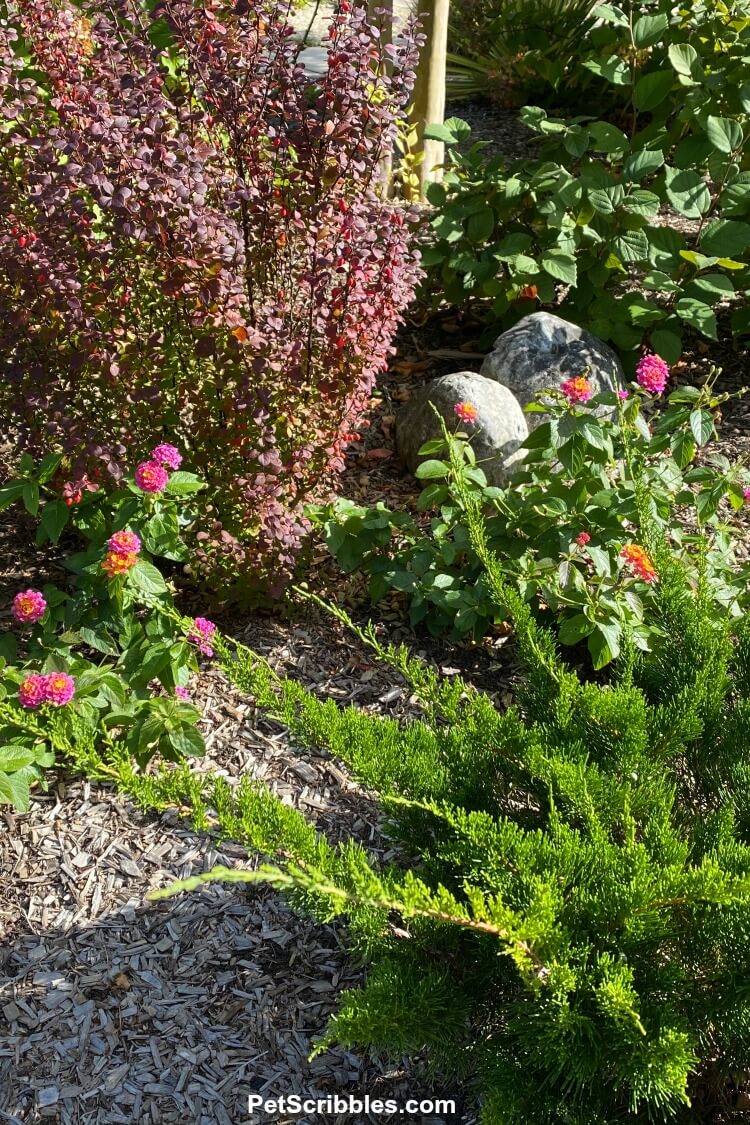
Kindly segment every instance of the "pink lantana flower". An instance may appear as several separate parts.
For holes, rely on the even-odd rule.
[[[44,677],[45,682],[46,701],[58,707],[67,704],[73,698],[75,691],[75,682],[72,676],[63,672],[54,672]]]
[[[141,491],[148,493],[158,493],[163,491],[169,481],[169,475],[166,469],[156,461],[147,461],[138,465],[134,475],[135,483]]]
[[[636,369],[636,378],[639,385],[651,394],[660,395],[665,389],[669,375],[669,366],[661,357],[650,352],[641,358]]]
[[[122,530],[114,533],[108,540],[107,545],[109,551],[121,555],[125,555],[138,554],[141,549],[141,542],[138,536],[130,530]]]
[[[454,404],[454,412],[460,420],[466,423],[472,424],[476,423],[478,416],[478,411],[475,405],[467,401]]]
[[[19,686],[18,693],[19,702],[25,709],[36,709],[47,701],[47,684],[45,675],[35,674],[29,674]]]
[[[101,569],[111,578],[117,577],[126,573],[135,566],[138,560],[136,552],[124,553],[117,550],[110,550],[106,554],[101,564]]]
[[[586,403],[592,396],[593,392],[590,382],[583,376],[567,378],[560,386],[560,391],[573,403]]]
[[[47,602],[41,592],[31,589],[19,593],[14,597],[11,609],[12,616],[18,621],[24,624],[33,624],[41,620],[47,610]]]
[[[590,534],[585,531],[581,531],[576,537],[575,540],[576,544],[582,547],[586,545],[590,541],[591,537]]]
[[[174,693],[177,698],[182,701],[189,701],[191,697],[190,696],[190,692],[186,688],[179,686],[175,686]]]
[[[617,391],[617,397],[622,400],[625,400],[629,398],[629,392],[625,389],[621,389]]]
[[[188,634],[187,638],[188,642],[195,644],[203,655],[210,658],[215,654],[210,642],[216,630],[216,625],[209,620],[202,617],[196,617],[193,623],[193,627]]]
[[[168,469],[177,470],[181,465],[183,458],[175,446],[168,443],[161,443],[154,448],[151,452],[151,457],[153,461]]]

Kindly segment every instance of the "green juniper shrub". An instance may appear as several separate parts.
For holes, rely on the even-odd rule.
[[[725,520],[729,510],[742,508],[750,481],[748,469],[707,448],[715,434],[714,414],[727,396],[714,393],[715,374],[701,389],[683,387],[670,392],[664,409],[655,409],[657,399],[634,383],[631,392],[607,392],[588,399],[586,379],[572,381],[567,393],[550,391],[529,409],[549,416],[529,434],[523,463],[505,489],[489,486],[466,433],[459,430],[427,444],[416,475],[426,484],[416,504],[422,516],[390,511],[381,503],[370,509],[341,499],[310,510],[331,552],[345,571],[360,570],[369,577],[370,595],[375,602],[393,590],[405,594],[412,625],[423,624],[434,634],[480,637],[505,617],[508,609],[493,598],[469,534],[465,496],[482,499],[488,539],[506,576],[545,622],[554,622],[561,645],[586,643],[596,669],[618,656],[625,635],[640,648],[659,646],[662,629],[650,611],[657,594],[650,573],[630,547],[638,526],[637,488],[647,492],[649,511],[694,588],[704,578],[715,610],[737,620],[748,606],[748,567],[737,560],[734,544],[737,528]],[[584,388],[584,402],[571,399],[577,381]]]
[[[403,650],[381,645],[372,628],[359,633],[386,663],[403,673],[424,704],[424,716],[402,723],[321,700],[272,672],[264,660],[242,647],[219,642],[220,659],[231,679],[304,745],[325,746],[382,798],[401,857],[382,867],[357,843],[330,846],[302,817],[250,780],[233,794],[221,779],[191,777],[185,767],[142,778],[121,762],[109,763],[123,787],[147,807],[191,804],[196,818],[275,860],[255,871],[217,869],[167,890],[191,888],[210,878],[270,882],[325,920],[347,916],[353,948],[371,960],[365,986],[347,992],[316,1050],[337,1042],[403,1054],[427,1050],[444,1077],[471,1083],[481,1100],[483,1125],[606,1125],[662,1122],[710,1124],[750,1051],[750,832],[745,723],[750,662],[750,630],[744,620],[734,645],[726,618],[717,616],[703,581],[695,590],[649,515],[648,494],[639,488],[643,548],[659,570],[651,611],[659,622],[664,643],[647,654],[628,641],[605,683],[585,682],[559,659],[553,635],[534,621],[528,606],[506,580],[488,542],[478,496],[464,488],[468,530],[492,595],[513,618],[523,672],[514,706],[501,713],[488,696],[463,683],[445,683]]]
[[[660,0],[649,4],[601,4],[593,11],[602,25],[581,40],[588,52],[574,67],[622,97],[622,110],[616,121],[595,118],[587,109],[602,102],[590,92],[582,113],[567,120],[549,117],[545,109],[528,105],[520,115],[542,144],[539,156],[509,164],[501,157],[485,161],[480,144],[464,151],[471,129],[455,117],[429,131],[447,144],[446,179],[428,190],[434,211],[431,241],[423,250],[433,296],[463,305],[473,297],[488,305],[495,325],[512,323],[536,304],[561,307],[561,313],[632,355],[645,340],[670,363],[679,358],[686,329],[717,339],[716,309],[728,302],[732,308],[731,327],[736,335],[750,331],[746,294],[750,285],[750,174],[745,153],[750,132],[750,3],[739,0],[728,5],[710,0],[681,7]],[[665,207],[680,218],[665,222]]]
[[[115,491],[85,477],[64,481],[65,459],[53,453],[36,466],[27,454],[21,460],[20,475],[0,488],[0,510],[21,501],[29,513],[39,519],[37,542],[57,544],[64,530],[73,531],[86,546],[64,560],[72,580],[63,590],[49,583],[16,592],[11,605],[14,628],[0,634],[0,803],[9,802],[22,811],[29,807],[29,785],[44,782],[44,775],[68,737],[80,738],[82,729],[106,746],[116,734],[132,757],[143,766],[156,752],[168,760],[204,753],[204,740],[195,726],[201,714],[189,700],[188,683],[200,654],[210,656],[213,623],[199,617],[180,633],[175,627],[172,589],[151,559],[184,561],[187,552],[181,536],[195,522],[190,501],[204,486],[194,474],[179,471],[180,455],[174,446],[163,443]]]

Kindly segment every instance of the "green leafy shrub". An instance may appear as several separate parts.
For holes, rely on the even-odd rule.
[[[485,513],[487,536],[506,577],[546,621],[555,620],[559,643],[570,646],[585,640],[595,667],[601,667],[618,655],[625,634],[643,649],[659,643],[660,630],[650,611],[657,594],[655,586],[639,577],[626,555],[637,534],[639,493],[647,497],[649,516],[665,535],[671,551],[694,588],[704,582],[716,611],[737,618],[748,608],[748,567],[739,563],[734,548],[735,530],[719,509],[725,497],[735,511],[743,506],[750,478],[747,468],[707,448],[715,433],[714,412],[727,396],[716,396],[709,381],[701,390],[686,386],[670,393],[664,411],[651,413],[654,400],[636,387],[625,401],[611,391],[576,405],[558,391],[540,397],[550,416],[527,438],[524,463],[505,489],[490,487],[464,433],[448,434],[422,448],[429,457],[416,471],[426,485],[416,504],[420,513],[434,513],[427,524],[407,513],[392,513],[382,503],[371,509],[341,499],[311,510],[330,550],[345,571],[361,570],[369,576],[369,592],[375,602],[394,589],[407,595],[410,624],[424,623],[431,633],[480,637],[508,611],[493,598],[469,534],[465,496],[480,498]]]
[[[143,491],[135,481],[150,485],[141,475],[144,464],[115,491],[108,491],[86,477],[64,483],[60,500],[61,456],[52,454],[36,466],[28,455],[21,460],[21,476],[0,488],[0,511],[20,501],[39,521],[38,544],[57,543],[67,526],[87,544],[64,561],[72,576],[71,588],[60,589],[46,582],[41,589],[18,590],[10,606],[15,628],[0,634],[0,803],[11,802],[20,810],[28,809],[30,784],[44,782],[44,770],[53,764],[61,737],[76,740],[86,731],[95,742],[110,745],[115,734],[135,761],[143,766],[156,752],[169,761],[204,752],[203,738],[195,726],[201,714],[189,700],[187,685],[200,653],[210,655],[213,624],[200,617],[181,634],[176,628],[172,589],[151,559],[184,560],[188,553],[180,536],[195,522],[189,500],[204,487],[194,474],[161,468],[160,491]],[[158,449],[178,452],[165,444]]]
[[[744,622],[736,647],[704,594],[693,592],[654,533],[643,531],[660,571],[655,610],[665,641],[658,652],[640,655],[630,644],[607,683],[585,683],[559,660],[551,634],[535,625],[526,605],[504,582],[484,537],[479,506],[467,495],[469,531],[493,596],[512,613],[524,672],[516,705],[501,714],[487,696],[458,681],[444,683],[402,649],[382,648],[371,631],[365,636],[383,659],[403,673],[425,705],[425,717],[403,724],[316,699],[295,683],[278,680],[263,660],[239,646],[223,659],[230,676],[306,745],[322,745],[347,763],[361,782],[379,792],[404,856],[380,868],[357,843],[332,846],[269,792],[248,781],[233,795],[222,779],[197,781],[184,771],[143,779],[122,777],[122,785],[145,805],[192,804],[196,818],[279,860],[258,870],[214,870],[171,889],[193,887],[210,878],[272,882],[327,920],[346,914],[355,948],[373,963],[365,987],[347,992],[317,1050],[335,1041],[391,1052],[429,1052],[444,1076],[473,1083],[481,1095],[483,1125],[603,1125],[675,1122],[710,1125],[728,1099],[734,1073],[745,1071],[750,1043],[750,814],[746,736],[750,671],[750,634]]]
[[[469,127],[455,118],[430,130],[448,145],[448,169],[444,183],[430,188],[429,197],[437,209],[432,221],[434,241],[423,254],[436,292],[461,305],[472,297],[488,300],[495,318],[507,324],[529,310],[529,297],[548,307],[562,302],[560,312],[629,353],[646,341],[670,363],[678,360],[686,328],[716,340],[718,306],[733,306],[732,330],[739,335],[750,330],[746,297],[750,283],[750,179],[745,154],[750,128],[750,4],[698,3],[683,10],[661,2],[624,8],[604,3],[595,10],[602,24],[591,36],[596,50],[576,64],[622,95],[624,106],[618,124],[586,114],[567,121],[550,118],[542,108],[526,107],[521,118],[546,142],[538,158],[506,166],[500,157],[485,163],[480,147],[459,149],[469,136]],[[673,209],[680,221],[665,220],[665,208]]]

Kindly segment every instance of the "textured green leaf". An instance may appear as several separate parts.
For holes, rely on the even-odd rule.
[[[743,140],[743,131],[741,126],[738,122],[728,118],[708,116],[706,123],[706,133],[711,144],[720,152],[729,154],[741,147]]]
[[[661,39],[668,26],[668,19],[664,12],[652,15],[643,15],[636,20],[633,30],[633,39],[636,46],[641,49],[654,45]]]
[[[628,156],[623,166],[623,180],[628,181],[639,181],[655,173],[664,164],[664,153],[659,149],[643,149]]]
[[[701,236],[700,243],[701,249],[707,254],[720,257],[725,256],[732,258],[742,254],[750,244],[750,224],[736,220],[726,219],[719,219],[707,225]]]
[[[665,174],[667,197],[676,210],[686,217],[691,218],[699,218],[709,210],[711,203],[711,198],[709,190],[702,176],[696,172],[688,169],[678,170],[667,168]]]
[[[676,303],[675,310],[678,316],[693,327],[699,330],[703,334],[713,339],[717,339],[717,327],[716,318],[711,306],[692,298],[683,298]]]
[[[545,252],[541,259],[541,266],[549,275],[569,285],[577,285],[577,268],[576,259],[570,254],[561,250],[552,249]]]

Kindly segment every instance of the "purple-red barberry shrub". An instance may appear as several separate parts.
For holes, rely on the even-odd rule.
[[[318,80],[305,76],[283,7],[259,0],[212,0],[198,7],[188,0],[167,0],[150,15],[133,0],[12,0],[0,28],[0,340],[3,409],[17,445],[36,449],[57,446],[69,453],[68,477],[104,471],[116,479],[153,442],[175,442],[209,483],[205,530],[195,552],[196,565],[219,576],[251,575],[276,582],[292,568],[305,529],[300,504],[329,486],[367,406],[374,379],[387,362],[394,330],[419,278],[418,256],[409,246],[410,212],[382,198],[377,180],[411,90],[418,37],[409,29],[398,46],[385,45],[362,11],[342,3],[329,28],[329,72]]]

